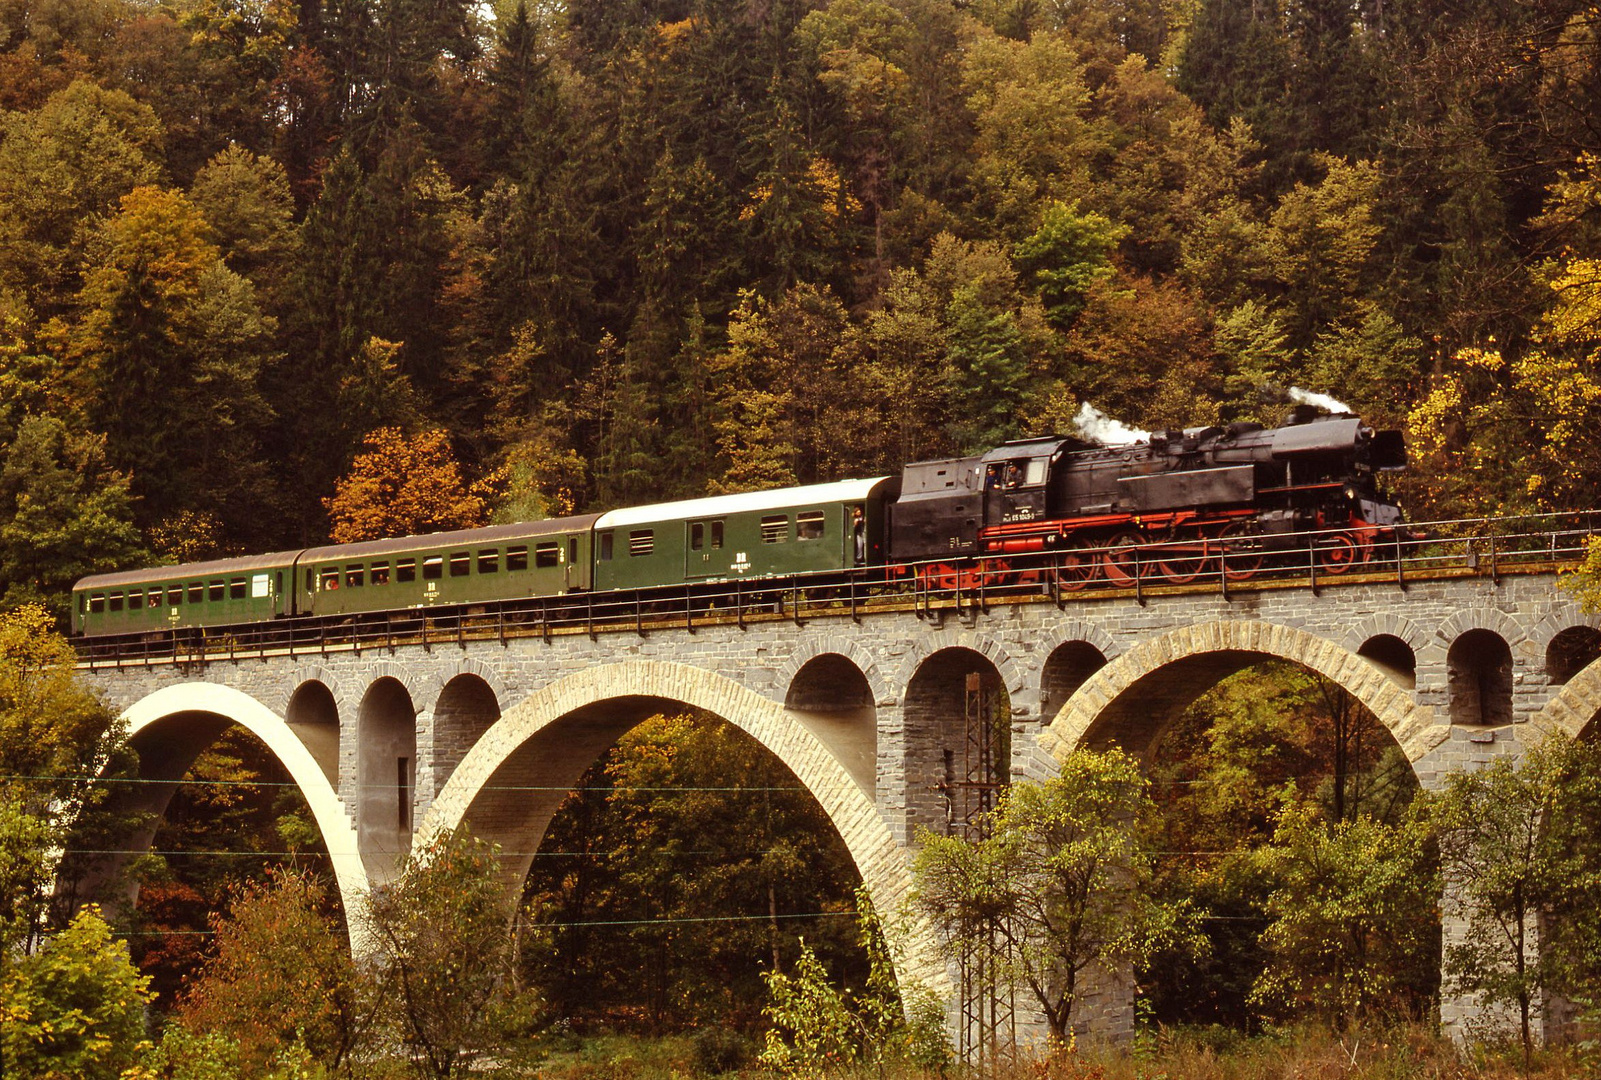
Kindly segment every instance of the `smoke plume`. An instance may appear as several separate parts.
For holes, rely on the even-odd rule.
[[[1350,406],[1328,395],[1309,391],[1296,387],[1291,387],[1288,391],[1289,398],[1295,403],[1309,405],[1320,408],[1330,413],[1352,413]]]
[[[1085,438],[1106,445],[1122,445],[1147,441],[1150,436],[1150,432],[1132,428],[1112,419],[1086,401],[1081,406],[1074,421],[1079,433]]]

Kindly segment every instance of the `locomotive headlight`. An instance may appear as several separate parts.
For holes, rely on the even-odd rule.
[[[1356,500],[1360,494],[1358,487],[1352,483],[1347,483],[1344,488],[1344,496],[1349,500]]]

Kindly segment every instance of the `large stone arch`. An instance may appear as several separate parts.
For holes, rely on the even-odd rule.
[[[1382,722],[1414,765],[1448,736],[1412,701],[1412,696],[1364,659],[1344,647],[1300,629],[1256,620],[1218,620],[1175,630],[1142,641],[1115,658],[1086,682],[1061,708],[1040,741],[1059,761],[1080,745],[1097,745],[1118,726],[1142,733],[1145,743],[1129,750],[1143,753],[1159,732],[1159,724],[1222,677],[1269,656],[1298,663],[1333,680],[1359,700]]]
[[[325,842],[346,913],[356,912],[369,884],[357,844],[357,834],[352,819],[323,769],[284,718],[244,692],[215,683],[189,682],[160,688],[125,710],[129,739],[140,758],[141,775],[166,782],[142,786],[141,797],[158,813],[165,809],[176,785],[200,751],[230,724],[238,724],[262,742],[283,765],[304,796]],[[355,929],[360,920],[350,917],[353,947],[359,944]],[[154,832],[154,826],[136,846],[147,847]]]
[[[520,888],[538,843],[566,792],[595,758],[624,733],[654,713],[682,705],[704,710],[737,726],[780,759],[818,801],[841,836],[879,912],[900,912],[912,886],[908,859],[872,800],[824,744],[776,702],[714,672],[672,662],[636,660],[591,667],[539,689],[505,712],[460,763],[418,827],[419,844],[464,824],[477,834],[500,843],[506,853],[508,888]],[[950,987],[929,928],[919,923],[898,942],[897,973],[946,994]]]

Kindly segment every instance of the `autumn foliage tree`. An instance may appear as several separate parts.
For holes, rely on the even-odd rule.
[[[332,537],[338,544],[480,526],[489,519],[486,496],[493,487],[494,477],[468,484],[445,431],[436,428],[410,436],[397,428],[379,428],[365,438],[366,451],[357,456],[350,471],[337,483],[334,495],[323,501],[332,522]]]

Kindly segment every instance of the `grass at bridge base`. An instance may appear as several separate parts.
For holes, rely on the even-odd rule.
[[[1516,1044],[1476,1046],[1462,1051],[1427,1026],[1417,1025],[1353,1032],[1342,1038],[1315,1027],[1248,1036],[1224,1029],[1164,1029],[1125,1047],[1083,1043],[1048,1060],[1030,1055],[990,1078],[954,1067],[941,1080],[1525,1080],[1597,1080],[1601,1075],[1601,1058],[1572,1046],[1539,1051],[1525,1074]],[[543,1080],[701,1080],[719,1076],[744,1080],[788,1080],[745,1059],[736,1066],[727,1041],[704,1032],[658,1038],[614,1035],[563,1039],[546,1043],[540,1063],[516,1068],[513,1075],[536,1075]],[[881,1076],[868,1067],[798,1080],[934,1080],[934,1075],[896,1070]],[[709,1066],[713,1059],[731,1066],[725,1072]],[[747,1040],[753,1056],[756,1040]]]

